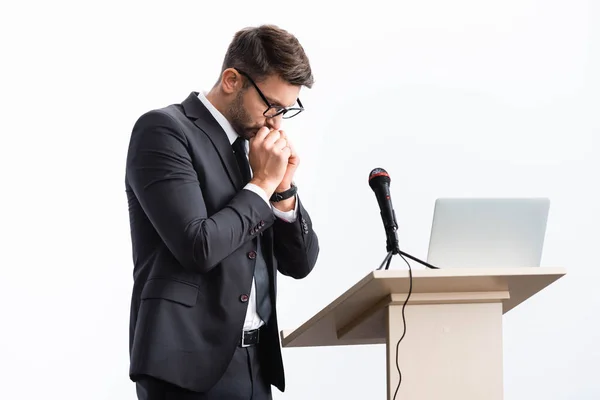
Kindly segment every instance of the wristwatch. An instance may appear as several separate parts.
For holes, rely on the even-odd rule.
[[[290,188],[289,189],[282,192],[277,193],[277,192],[273,193],[273,194],[270,199],[271,202],[277,202],[288,199],[296,195],[297,191],[297,187],[292,183]]]

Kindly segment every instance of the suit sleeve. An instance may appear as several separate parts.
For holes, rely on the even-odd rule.
[[[304,278],[311,272],[315,265],[319,254],[319,243],[317,235],[313,229],[311,218],[303,206],[298,195],[296,200],[297,210],[297,217],[295,221],[290,222],[277,218],[273,225],[274,241],[274,253],[278,263],[278,270],[283,274],[298,279]]]
[[[172,253],[185,268],[197,272],[208,272],[245,242],[252,239],[258,234],[273,224],[275,218],[271,209],[259,195],[248,190],[241,190],[223,209],[212,215],[208,215],[202,191],[189,153],[187,140],[172,117],[159,111],[152,111],[142,116],[136,123],[132,132],[126,163],[126,178],[142,208],[163,241]]]

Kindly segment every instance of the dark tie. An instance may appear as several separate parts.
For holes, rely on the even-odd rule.
[[[258,239],[257,256],[255,265],[254,278],[256,287],[257,311],[263,321],[268,322],[271,311],[271,305],[269,295],[269,278],[266,263],[262,254],[261,238]],[[251,180],[251,173],[249,163],[246,154],[246,140],[240,137],[232,145],[237,162],[243,177],[244,185]]]
[[[234,142],[232,147],[239,167],[242,175],[244,185],[248,183],[251,179],[251,175],[249,163],[246,154],[245,148],[246,144],[246,140],[239,136]]]

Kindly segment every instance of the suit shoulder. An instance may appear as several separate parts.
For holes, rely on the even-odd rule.
[[[180,148],[181,152],[189,147],[189,136],[184,122],[178,116],[177,104],[162,108],[154,109],[146,112],[139,117],[135,122],[130,134],[129,145],[129,153],[137,153],[140,149],[149,148]]]
[[[134,129],[136,128],[154,126],[160,126],[173,128],[178,127],[181,123],[181,117],[184,116],[179,105],[175,104],[160,108],[159,108],[148,111],[141,115],[136,121],[134,125]]]

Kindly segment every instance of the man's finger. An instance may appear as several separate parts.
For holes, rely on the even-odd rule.
[[[294,147],[290,141],[288,139],[287,144],[287,145],[290,149],[291,157],[295,157],[297,153],[296,152]]]
[[[269,148],[274,145],[275,142],[280,139],[281,136],[278,130],[273,130],[271,131],[270,131],[266,137],[265,136],[264,143],[265,147]]]
[[[279,138],[274,144],[274,148],[281,150],[282,150],[288,145],[287,140],[283,138]]]
[[[281,154],[284,155],[285,155],[285,157],[289,159],[291,155],[291,150],[289,146],[285,146],[281,151]]]
[[[264,140],[265,138],[270,132],[269,128],[265,127],[263,127],[259,129],[256,134],[253,138],[253,141],[258,141],[260,142]]]
[[[292,157],[296,155],[296,152],[292,142],[283,131],[279,131],[282,132],[282,137],[286,139],[287,143],[287,145],[290,149],[290,152]]]

